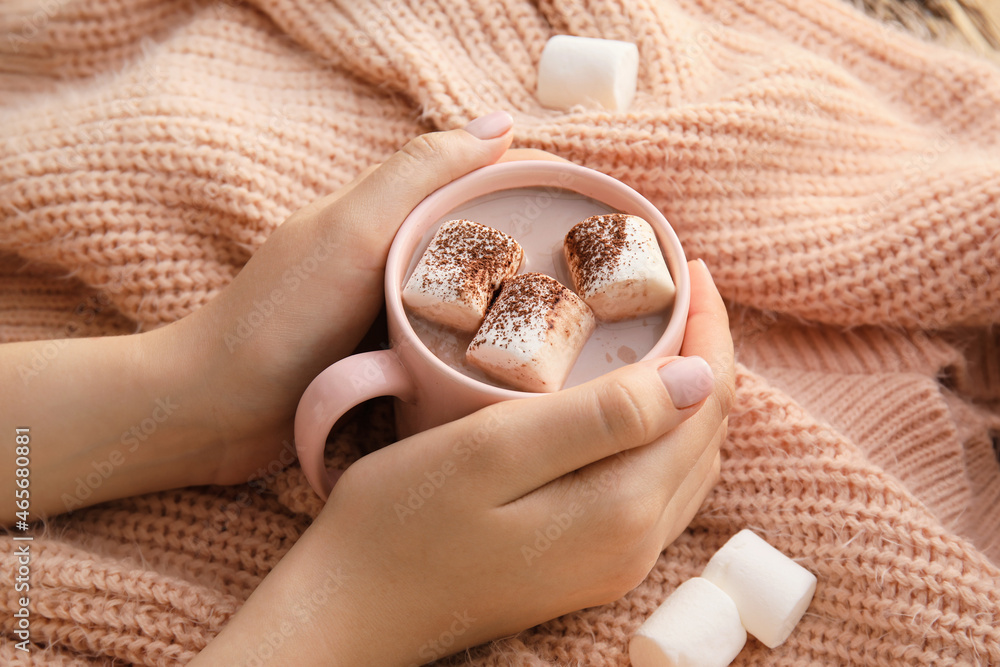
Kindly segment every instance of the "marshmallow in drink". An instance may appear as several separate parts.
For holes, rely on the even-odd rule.
[[[747,637],[736,606],[729,596],[712,583],[702,578],[694,577],[681,584],[644,623],[629,642],[629,657],[633,667],[725,667],[733,661],[745,644]]]
[[[430,242],[401,293],[402,302],[412,313],[425,319],[463,331],[474,332],[482,322],[493,295],[504,279],[516,273],[523,258],[523,250],[515,240],[498,230],[467,220],[452,220],[442,224]]]
[[[744,529],[731,538],[709,561],[701,576],[715,584],[732,598],[738,608],[742,622],[747,631],[770,648],[775,648],[785,641],[808,607],[814,594],[817,580],[813,574],[792,560],[751,531]]]
[[[550,276],[539,273],[525,273],[505,280],[483,323],[467,349],[466,360],[494,379],[520,391],[551,392],[561,388],[586,341],[597,324],[588,306],[577,295]]]
[[[602,107],[613,111],[629,109],[636,92],[639,60],[638,48],[630,42],[564,35],[550,37],[543,50],[538,70],[537,97],[543,106],[565,110],[577,105]]]
[[[590,217],[574,226],[565,236],[564,253],[576,291],[593,310],[599,320],[614,321],[645,316],[664,309],[673,303],[676,289],[667,267],[652,227],[642,218],[627,214],[618,213]]]

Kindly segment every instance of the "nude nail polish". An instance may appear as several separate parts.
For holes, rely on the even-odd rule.
[[[506,133],[513,126],[513,119],[506,111],[496,111],[491,113],[477,118],[468,123],[463,129],[477,138],[481,140],[487,140],[499,137]]]
[[[695,356],[681,358],[671,362],[659,369],[659,374],[676,408],[685,408],[698,403],[706,398],[711,394],[714,387],[714,375],[710,366],[703,358]]]

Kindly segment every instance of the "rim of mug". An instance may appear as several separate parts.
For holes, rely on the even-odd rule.
[[[672,226],[655,206],[633,188],[601,172],[572,163],[546,160],[518,160],[485,166],[462,176],[431,193],[409,213],[397,231],[387,258],[385,276],[386,310],[395,320],[416,352],[444,375],[472,390],[489,392],[505,399],[539,396],[543,393],[509,389],[477,380],[448,365],[424,345],[408,321],[401,299],[402,283],[426,229],[450,212],[476,198],[502,191],[523,188],[561,188],[589,197],[618,210],[657,223],[652,225],[676,287],[676,296],[670,318],[662,335],[641,360],[656,358],[679,353],[690,305],[690,277],[685,253]],[[600,197],[587,190],[588,185],[602,190]],[[397,242],[409,236],[409,243]],[[615,201],[605,201],[609,193]],[[392,346],[400,345],[400,341],[391,341]]]

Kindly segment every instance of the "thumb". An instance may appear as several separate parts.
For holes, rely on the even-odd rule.
[[[482,469],[505,483],[501,490],[502,502],[525,495],[560,477],[623,451],[651,443],[696,413],[703,400],[712,393],[715,383],[712,369],[701,357],[682,357],[669,360],[651,360],[624,367],[581,385],[550,394],[496,404],[473,414],[471,423],[462,419],[447,426],[455,431],[441,433],[441,440],[454,442],[471,426],[490,435],[490,445],[479,450]]]
[[[339,204],[355,215],[343,215],[343,207],[337,217],[340,225],[349,224],[342,231],[351,235],[367,257],[384,257],[398,227],[412,209],[431,193],[452,181],[476,169],[496,162],[511,144],[513,119],[505,111],[497,111],[474,120],[462,129],[424,134],[413,139],[356,185]]]
[[[224,298],[215,300],[196,320],[201,322],[208,318],[204,331],[231,331],[262,303],[268,312],[281,312],[281,317],[265,317],[253,331],[252,344],[240,337],[238,349],[226,342],[227,349],[245,354],[262,377],[268,372],[285,377],[295,387],[290,393],[300,392],[324,366],[352,351],[380,309],[384,266],[393,237],[406,216],[427,195],[465,173],[498,161],[512,141],[512,118],[504,112],[496,112],[472,121],[466,128],[418,136],[378,167],[349,187],[303,207],[276,229],[224,292]],[[273,368],[267,370],[264,358],[270,358]]]

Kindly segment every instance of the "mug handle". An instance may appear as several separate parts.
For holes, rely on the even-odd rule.
[[[324,452],[326,441],[333,426],[348,410],[366,400],[382,396],[393,396],[411,403],[415,394],[415,387],[410,375],[401,363],[395,351],[390,349],[357,354],[342,359],[327,368],[313,380],[302,395],[297,408],[294,425],[294,439],[298,457],[305,477],[319,496],[326,501],[342,471],[327,471],[324,462]]]

